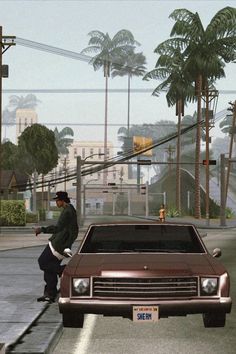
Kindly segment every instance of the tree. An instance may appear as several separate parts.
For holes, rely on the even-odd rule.
[[[174,48],[181,49],[185,58],[185,72],[187,72],[195,83],[195,87],[197,99],[197,122],[198,124],[196,132],[195,179],[195,218],[201,218],[200,197],[200,150],[201,122],[202,118],[201,113],[201,100],[203,95],[207,95],[211,83],[220,78],[225,76],[224,69],[225,63],[235,60],[236,38],[236,8],[226,7],[217,12],[208,25],[205,30],[198,13],[193,13],[185,9],[177,9],[169,16],[176,21],[171,32],[171,37],[177,36],[162,43],[162,50],[167,53]],[[208,159],[209,151],[206,150],[206,159]]]
[[[163,137],[176,131],[176,124],[172,121],[166,120],[162,120],[153,124],[132,125],[129,132],[129,137],[128,134],[128,129],[125,127],[120,127],[118,131],[118,140],[122,142],[122,149],[124,153],[131,152],[133,148],[133,136],[142,136],[148,138],[152,138],[154,142],[160,139],[163,139]],[[153,149],[152,154],[153,154],[152,159],[154,161],[165,161],[165,148],[169,145],[166,142],[161,148],[157,148]],[[153,165],[154,170],[157,175],[160,171],[160,167],[157,165]]]
[[[8,105],[6,107],[3,111],[3,123],[6,127],[9,126],[14,125],[16,121],[16,111],[19,109],[35,109],[38,104],[40,101],[38,100],[34,94],[29,94],[24,97],[25,96],[20,96],[14,95],[10,96]],[[5,131],[5,137],[6,135],[6,129]]]
[[[123,29],[117,32],[113,38],[110,38],[109,34],[101,32],[96,30],[89,33],[90,38],[89,42],[89,46],[82,51],[82,53],[97,53],[91,60],[90,62],[93,66],[95,71],[96,70],[103,68],[105,80],[105,112],[104,135],[104,159],[106,159],[107,147],[107,132],[108,110],[108,79],[110,75],[111,67],[112,63],[124,52],[125,53],[136,44],[139,44],[135,41],[131,32]],[[104,183],[106,183],[106,173],[104,173]]]
[[[18,109],[35,109],[39,102],[40,102],[34,94],[29,94],[24,97],[25,96],[20,96],[14,95],[10,96],[9,101],[8,107],[13,109],[15,111]]]
[[[153,51],[160,55],[157,61],[155,68],[144,76],[144,80],[153,79],[165,79],[162,83],[157,86],[153,93],[154,96],[159,96],[161,90],[167,90],[166,98],[167,100],[168,106],[176,105],[176,114],[178,117],[177,132],[178,130],[177,145],[176,181],[176,207],[180,215],[181,212],[181,180],[180,165],[181,143],[180,130],[181,132],[181,118],[184,114],[184,106],[187,101],[194,101],[194,90],[188,75],[184,70],[185,63],[183,54],[181,52],[180,48],[170,48],[168,54],[162,53],[162,44]]]
[[[126,51],[128,52],[121,52],[120,57],[116,58],[116,62],[112,64],[112,77],[121,76],[127,76],[128,78],[128,103],[127,120],[127,124],[128,134],[129,136],[130,122],[130,85],[132,77],[137,76],[135,77],[142,76],[143,76],[146,70],[146,59],[142,52],[136,53],[134,52],[133,48],[130,49]]]
[[[23,171],[31,175],[35,170],[40,174],[44,175],[57,166],[58,158],[58,153],[57,148],[55,142],[55,137],[53,131],[42,125],[38,124],[34,124],[31,126],[26,128],[20,136],[18,140],[18,148],[19,146],[18,159],[19,163]]]
[[[63,155],[69,153],[68,147],[73,143],[73,139],[68,137],[69,136],[74,136],[74,132],[73,131],[70,127],[66,127],[64,128],[59,132],[57,128],[57,126],[54,130],[55,139],[55,143],[59,154]]]
[[[4,143],[3,142],[1,149],[1,169],[4,170],[15,170],[16,168],[17,163],[18,159],[17,157],[18,151],[18,146],[9,141],[8,141]]]

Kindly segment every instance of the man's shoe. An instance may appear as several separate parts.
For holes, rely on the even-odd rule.
[[[44,296],[46,295],[42,296],[38,298],[37,297],[37,302],[46,302],[51,303],[55,302],[55,298],[54,297]]]

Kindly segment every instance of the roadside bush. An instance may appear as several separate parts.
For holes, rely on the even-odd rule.
[[[27,212],[26,215],[26,223],[37,223],[38,221],[38,214],[36,213]]]
[[[229,219],[233,218],[235,214],[233,210],[230,208],[228,207],[227,206],[225,211],[226,213],[226,218]]]
[[[178,217],[180,216],[178,211],[175,207],[171,206],[169,207],[168,208],[166,214],[166,216],[171,217]]]
[[[0,207],[0,216],[1,214],[0,222],[0,226],[24,226],[26,223],[26,215],[25,204],[23,200],[1,200]]]
[[[46,219],[46,210],[44,209],[39,209],[39,220],[41,221],[45,221]]]

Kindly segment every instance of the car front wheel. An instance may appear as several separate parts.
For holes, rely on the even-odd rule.
[[[64,327],[77,328],[83,328],[84,318],[84,314],[68,313],[63,313],[62,315],[62,319],[63,325]]]
[[[204,325],[206,328],[215,327],[224,327],[225,325],[226,318],[226,314],[224,313],[206,313],[204,314],[203,315],[203,321]]]

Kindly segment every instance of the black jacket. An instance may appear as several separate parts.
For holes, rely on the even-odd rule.
[[[54,249],[62,255],[65,248],[71,248],[72,244],[76,239],[78,235],[79,230],[77,222],[77,217],[75,208],[69,203],[62,211],[56,225],[51,225],[47,227],[42,227],[41,229],[43,233],[52,233],[52,235],[49,239],[51,242]]]

